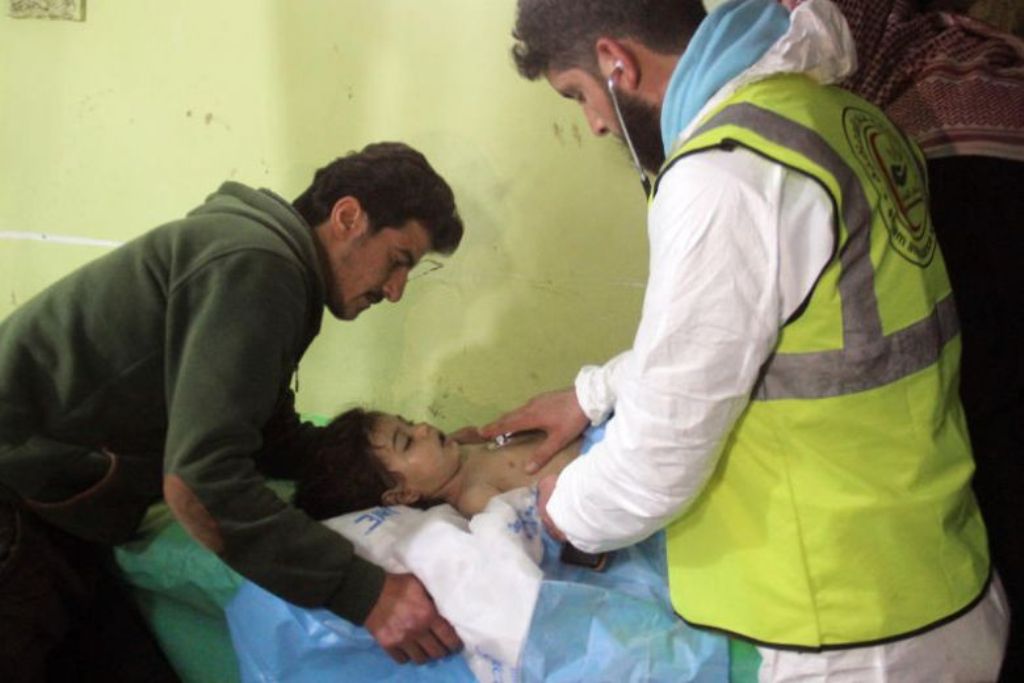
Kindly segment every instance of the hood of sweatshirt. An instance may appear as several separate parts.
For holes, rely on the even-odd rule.
[[[269,189],[254,189],[235,181],[226,181],[201,205],[189,213],[189,217],[216,214],[226,214],[244,217],[265,227],[281,239],[305,267],[306,278],[309,288],[311,309],[313,313],[308,336],[310,341],[319,332],[326,295],[325,279],[313,229],[288,201]]]

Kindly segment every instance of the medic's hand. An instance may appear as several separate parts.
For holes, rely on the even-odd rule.
[[[544,477],[538,482],[538,509],[543,523],[549,534],[556,540],[560,542],[565,542],[566,538],[564,534],[555,524],[547,512],[547,506],[551,496],[557,483],[558,474],[552,474]]]
[[[365,621],[364,626],[385,651],[398,663],[403,664],[411,661],[421,664],[459,650],[462,646],[460,639],[450,624],[438,614],[432,599],[418,579],[410,574],[387,574],[381,594]]]
[[[523,406],[507,413],[493,422],[479,429],[479,433],[488,439],[507,432],[517,432],[533,430],[543,430],[547,436],[535,450],[526,466],[526,471],[531,474],[544,465],[558,452],[579,436],[588,425],[589,421],[578,403],[574,388],[537,395]]]

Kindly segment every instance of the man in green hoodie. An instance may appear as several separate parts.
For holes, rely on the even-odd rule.
[[[337,160],[317,172],[311,186],[291,204],[272,192],[228,182],[185,218],[157,228],[63,278],[0,323],[0,680],[35,680],[67,632],[69,622],[94,599],[96,576],[110,545],[130,539],[148,506],[162,497],[189,533],[242,575],[296,605],[327,608],[351,622],[364,625],[395,660],[422,662],[457,649],[459,640],[414,576],[390,574],[354,555],[351,544],[281,500],[264,484],[264,476],[294,477],[317,447],[320,430],[298,420],[289,384],[302,356],[319,330],[324,306],[337,318],[351,321],[374,302],[400,300],[410,271],[427,252],[453,253],[464,231],[451,190],[420,153],[400,143],[380,143]]]

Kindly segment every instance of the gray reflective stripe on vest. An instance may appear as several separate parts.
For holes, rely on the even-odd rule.
[[[952,296],[941,301],[927,318],[887,336],[883,332],[874,286],[874,273],[870,258],[871,209],[858,176],[817,132],[749,102],[728,106],[701,126],[692,136],[725,125],[734,125],[748,129],[776,144],[801,154],[831,174],[839,184],[842,213],[849,237],[839,253],[840,265],[839,287],[843,326],[843,349],[797,354],[777,354],[768,361],[752,396],[754,400],[829,397],[858,392],[887,384],[925,368],[936,362],[943,346],[959,332],[959,326]]]
[[[849,394],[882,386],[924,369],[936,362],[943,346],[959,332],[959,325],[953,298],[949,296],[940,301],[930,315],[908,327],[886,336],[881,336],[873,343],[860,347],[802,354],[778,354],[771,359],[752,396],[753,400],[765,400],[789,398],[807,399]]]

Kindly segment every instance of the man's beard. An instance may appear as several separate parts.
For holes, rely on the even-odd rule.
[[[666,159],[661,137],[660,112],[658,108],[630,95],[617,92],[620,113],[628,131],[629,137],[642,167],[652,174],[657,174]],[[622,142],[626,144],[624,134]]]

